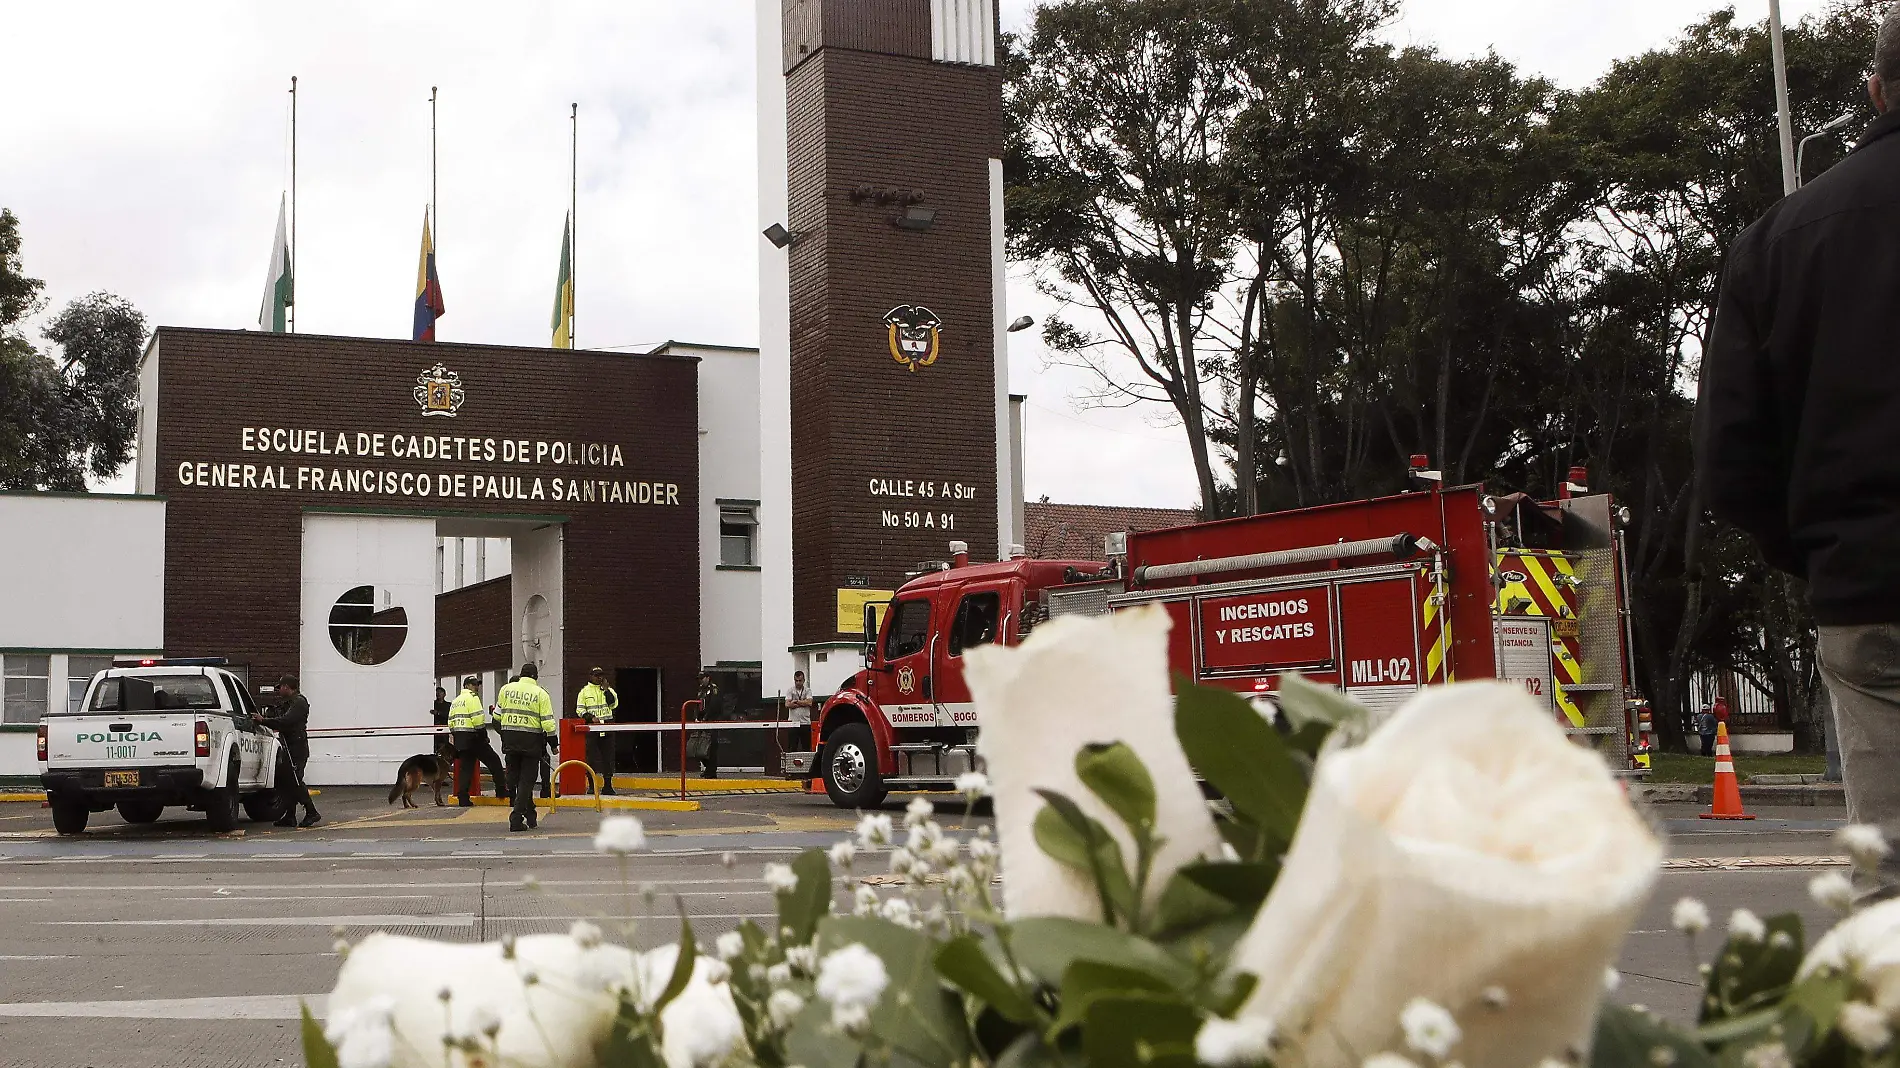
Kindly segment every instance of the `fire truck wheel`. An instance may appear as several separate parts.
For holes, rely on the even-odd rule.
[[[827,793],[834,805],[849,809],[871,809],[882,803],[887,793],[882,784],[876,761],[876,745],[868,725],[853,722],[840,728],[825,745],[824,754],[823,777]]]

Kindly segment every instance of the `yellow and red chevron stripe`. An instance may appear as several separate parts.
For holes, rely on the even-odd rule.
[[[1582,682],[1581,674],[1575,563],[1559,551],[1507,550],[1499,552],[1495,568],[1499,581],[1496,611],[1500,614],[1530,615],[1553,619],[1552,659],[1555,703],[1572,726],[1584,727],[1586,719],[1567,689]]]
[[[1442,574],[1432,574],[1422,585],[1423,595],[1421,599],[1421,645],[1424,651],[1424,684],[1433,685],[1455,681],[1450,654],[1451,645],[1450,624],[1447,608],[1448,593]]]

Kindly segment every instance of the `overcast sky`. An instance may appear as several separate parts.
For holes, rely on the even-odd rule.
[[[568,102],[580,103],[577,339],[585,347],[645,348],[668,338],[747,346],[757,340],[755,211],[753,4],[750,0],[607,0],[558,4],[346,2],[300,5],[67,1],[7,6],[5,61],[0,70],[0,203],[20,217],[27,273],[45,280],[49,312],[95,288],[126,296],[156,325],[254,327],[280,197],[288,181],[288,78],[299,76],[298,330],[407,338],[423,209],[429,198],[429,91],[440,86],[438,263],[448,309],[437,330],[440,340],[545,345],[568,183]],[[1197,496],[1182,434],[1155,411],[1077,409],[1073,373],[1044,368],[1036,330],[1012,335],[1012,390],[1030,395],[1027,494],[1067,502],[1192,506]],[[1717,5],[1708,0],[1410,0],[1393,38],[1467,56],[1490,50],[1572,87],[1589,83],[1615,58],[1665,44],[1684,25]],[[1011,312],[1047,312],[1020,269],[1012,270]],[[1002,0],[1006,28],[1026,25],[1033,0]],[[1789,21],[1819,11],[1823,0],[1783,0]],[[1763,18],[1766,0],[1749,0],[1739,13]]]

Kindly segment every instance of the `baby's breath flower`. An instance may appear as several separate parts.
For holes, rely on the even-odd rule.
[[[878,913],[885,919],[893,923],[903,926],[909,926],[912,921],[912,910],[909,902],[901,897],[894,897],[882,902]]]
[[[1461,1031],[1452,1015],[1444,1008],[1425,998],[1417,997],[1408,1002],[1400,1012],[1400,1023],[1408,1045],[1412,1050],[1443,1060],[1461,1037]]]
[[[1492,985],[1484,988],[1480,993],[1481,1002],[1488,1008],[1495,1010],[1503,1010],[1509,1005],[1508,993],[1504,987],[1497,985]]]
[[[1621,985],[1620,971],[1612,967],[1607,967],[1604,972],[1602,983],[1605,992],[1613,992]]]
[[[850,869],[858,849],[851,840],[841,840],[833,845],[829,851],[829,858],[833,865],[845,869]]]
[[[945,836],[932,843],[926,854],[927,859],[934,865],[946,868],[956,863],[960,849],[960,842],[955,837]]]
[[[768,985],[775,987],[781,987],[790,983],[792,978],[792,969],[789,964],[782,962],[769,966],[766,971],[766,981]]]
[[[796,888],[798,881],[790,865],[781,863],[767,863],[764,867],[763,877],[767,887],[776,893],[786,893]]]
[[[884,962],[875,953],[860,943],[853,943],[827,954],[820,962],[815,987],[816,994],[836,1008],[851,1007],[867,1009],[876,1004],[890,980]]]
[[[593,948],[601,944],[603,937],[601,929],[591,922],[584,920],[577,920],[570,928],[570,936],[582,950]]]
[[[848,1035],[855,1036],[859,1035],[869,1026],[869,1011],[865,1006],[834,1004],[831,1020],[833,1026]]]
[[[968,850],[972,859],[979,862],[989,862],[997,856],[997,848],[993,840],[986,836],[979,834],[978,838],[971,840],[968,844]]]
[[[1837,1020],[1837,1026],[1842,1036],[1857,1049],[1869,1053],[1875,1053],[1885,1048],[1892,1040],[1892,1031],[1885,1014],[1873,1005],[1862,1001],[1850,1001],[1842,1005]]]
[[[1249,1016],[1230,1020],[1214,1017],[1204,1022],[1196,1034],[1194,1045],[1196,1059],[1203,1064],[1218,1068],[1236,1068],[1265,1062],[1272,1051],[1273,1026],[1269,1020]]]
[[[788,947],[785,951],[785,960],[795,971],[809,975],[815,973],[816,959],[816,951],[812,946],[807,945]]]
[[[1750,943],[1760,943],[1766,936],[1766,926],[1758,916],[1748,909],[1738,908],[1732,912],[1729,922],[1729,935],[1732,940]]]
[[[909,871],[916,859],[913,853],[908,848],[900,847],[890,851],[890,870],[894,873],[905,874]]]
[[[340,938],[333,942],[332,948],[333,952],[340,956],[347,956],[351,949],[351,944],[346,940]]]
[[[625,855],[645,848],[646,838],[643,825],[638,818],[630,816],[609,816],[602,819],[593,844],[596,852]]]
[[[1849,853],[1857,867],[1866,870],[1876,869],[1890,854],[1891,848],[1879,828],[1868,824],[1850,824],[1840,828],[1836,833],[1836,838]]]
[[[1743,1068],[1792,1068],[1792,1061],[1784,1044],[1778,1041],[1756,1046],[1744,1053],[1742,1057]]]
[[[737,862],[737,854],[731,851],[727,851],[721,854],[721,862],[723,866],[729,869],[735,867]]]
[[[470,1032],[484,1035],[492,1039],[502,1027],[502,1019],[500,1013],[492,1005],[485,1003],[476,1003],[467,1012],[467,1028]]]
[[[956,779],[954,785],[957,792],[972,800],[988,794],[990,790],[990,782],[988,776],[982,771],[970,771],[959,775]]]
[[[530,874],[524,877],[521,882],[521,889],[528,892],[538,892],[541,888],[541,880],[535,875]]]
[[[744,937],[738,930],[724,932],[716,938],[714,947],[716,956],[721,960],[729,961],[739,956],[745,949]]]
[[[1794,948],[1795,943],[1791,934],[1782,930],[1775,930],[1768,935],[1767,944],[1771,949],[1786,950]]]
[[[876,911],[879,905],[879,898],[875,889],[868,885],[861,884],[854,891],[854,913],[858,915],[865,915]]]
[[[1837,912],[1846,913],[1852,909],[1854,894],[1852,885],[1847,876],[1839,872],[1828,872],[1817,876],[1808,885],[1809,896],[1818,904]]]
[[[1707,907],[1698,899],[1685,896],[1676,902],[1672,911],[1672,926],[1677,930],[1690,935],[1695,935],[1706,929],[1710,923],[1710,917]]]
[[[919,796],[913,798],[906,807],[905,821],[907,826],[914,826],[928,820],[934,813],[934,805],[926,798]]]
[[[782,988],[773,991],[767,1001],[767,1014],[775,1030],[783,1030],[789,1027],[793,1020],[805,1005],[805,1000],[794,991]]]
[[[873,813],[862,816],[855,829],[859,848],[867,849],[890,844],[893,840],[894,830],[892,818],[886,813]]]

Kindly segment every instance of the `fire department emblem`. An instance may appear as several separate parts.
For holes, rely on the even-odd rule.
[[[927,308],[920,305],[904,304],[891,309],[882,320],[887,326],[889,350],[894,359],[914,373],[919,367],[929,366],[937,360],[940,350],[941,320]]]
[[[417,377],[413,395],[425,416],[455,417],[465,400],[465,391],[457,373],[449,370],[441,363],[437,363]]]
[[[908,666],[898,668],[896,680],[900,692],[907,695],[913,692],[915,685],[915,675],[913,669]]]

